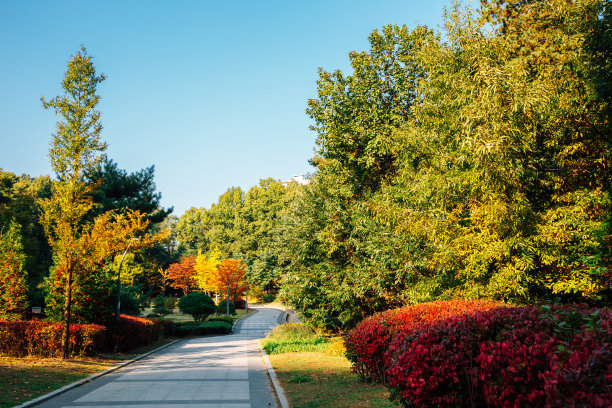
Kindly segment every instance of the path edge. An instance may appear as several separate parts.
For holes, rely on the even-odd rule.
[[[258,311],[257,309],[253,308],[254,312],[246,315],[238,319],[233,323],[232,328],[232,333],[230,334],[234,334],[234,329],[235,331],[236,326],[244,320],[252,315],[256,314]]]
[[[261,343],[260,339],[257,339],[258,346],[268,372],[268,374],[272,382],[274,389],[282,408],[290,408],[288,401],[285,395],[284,391],[277,378],[274,370],[264,349]]]
[[[59,389],[43,395],[32,400],[23,403],[12,408],[21,408],[32,407],[78,386],[80,386],[102,376],[117,370],[161,350],[184,340],[185,339],[177,339],[177,340],[159,347],[153,350],[118,365],[94,374],[90,376],[67,385]]]

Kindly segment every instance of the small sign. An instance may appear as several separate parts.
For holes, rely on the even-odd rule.
[[[32,313],[34,314],[38,314],[42,313],[42,308],[40,307],[32,307]]]

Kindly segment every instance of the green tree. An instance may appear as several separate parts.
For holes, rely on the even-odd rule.
[[[319,98],[309,102],[309,113],[316,123],[318,151],[312,161],[319,169],[291,214],[287,214],[280,236],[286,244],[287,264],[281,294],[319,325],[335,328],[349,326],[366,314],[398,304],[453,297],[504,299],[515,303],[554,298],[606,302],[610,294],[610,96],[609,53],[603,51],[610,40],[609,5],[599,0],[511,1],[483,1],[478,12],[455,4],[446,12],[443,36],[424,28],[387,27],[370,35],[371,50],[367,53],[350,53],[354,74],[320,72]]]
[[[192,292],[180,298],[178,304],[180,310],[187,314],[191,314],[195,322],[196,321],[202,321],[215,312],[215,305],[212,299],[206,294],[198,292]]]
[[[28,287],[30,295],[30,301],[33,306],[43,306],[43,300],[41,284],[48,272],[51,261],[51,252],[42,227],[39,222],[41,209],[40,200],[51,195],[52,182],[48,176],[33,178],[26,175],[18,176],[9,172],[0,171],[0,228],[8,229],[13,220],[19,224],[21,232],[21,240],[25,257],[24,269],[27,273]]]
[[[0,320],[24,320],[28,305],[27,273],[24,268],[26,256],[23,252],[20,226],[13,220],[6,229],[0,227]]]
[[[87,181],[98,186],[91,196],[96,204],[96,211],[92,214],[96,215],[112,210],[123,212],[131,210],[141,212],[150,222],[150,226],[163,222],[173,209],[163,209],[160,204],[161,193],[156,191],[156,186],[154,180],[154,166],[149,167],[129,174],[124,170],[119,169],[117,163],[105,157],[102,165],[89,171],[86,176]]]

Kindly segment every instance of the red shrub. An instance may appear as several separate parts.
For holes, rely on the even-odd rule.
[[[583,305],[553,306],[548,312],[536,309],[530,322],[516,321],[513,330],[501,334],[500,339],[480,344],[480,353],[476,359],[479,368],[481,385],[487,403],[493,407],[528,407],[535,406],[558,407],[612,407],[612,390],[609,385],[612,378],[612,313],[608,310],[591,309]]]
[[[22,357],[27,355],[48,356],[61,356],[62,328],[62,323],[51,323],[34,320],[32,321],[18,321],[14,322],[0,321],[0,354],[10,356]],[[73,324],[70,328],[70,349],[72,355],[91,355],[103,348],[106,330],[104,326],[89,324]]]
[[[610,329],[612,319],[609,311],[603,311],[599,317],[596,310],[578,306],[557,306],[545,311],[536,307],[507,307],[475,312],[471,314],[439,321],[419,333],[408,335],[394,341],[386,356],[388,384],[394,392],[394,397],[405,406],[432,407],[480,406],[501,407],[610,407],[612,396],[610,385],[612,378],[612,333]]]
[[[108,325],[107,348],[113,351],[124,351],[148,344],[160,338],[163,333],[163,325],[161,320],[152,318],[148,318],[126,315],[122,315],[119,322],[113,322]]]
[[[353,365],[353,369],[362,377],[384,382],[386,369],[384,357],[394,337],[401,333],[400,339],[419,332],[433,323],[442,319],[467,313],[477,310],[489,309],[500,305],[500,303],[483,300],[453,300],[451,301],[439,301],[400,308],[379,313],[367,318],[346,336],[345,341],[347,352],[347,356]]]

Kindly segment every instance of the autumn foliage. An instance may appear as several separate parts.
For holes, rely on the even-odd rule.
[[[245,267],[241,260],[229,259],[225,259],[217,266],[215,271],[212,274],[210,280],[210,286],[214,288],[215,290],[223,293],[230,285],[230,291],[237,296],[246,290],[246,286],[244,281]]]
[[[609,407],[612,399],[612,312],[607,309],[590,308],[584,305],[569,305],[545,307],[514,307],[485,305],[483,310],[474,309],[443,319],[428,319],[427,313],[421,315],[407,308],[376,315],[357,326],[347,339],[347,352],[357,368],[368,369],[373,365],[392,392],[392,397],[406,407],[545,407]],[[444,310],[440,301],[436,305],[422,306],[423,310]],[[372,350],[381,350],[381,343],[387,347],[381,360]],[[398,329],[403,316],[407,316],[408,329]],[[388,325],[396,332],[389,343],[389,331],[382,329]],[[421,319],[426,324],[410,324]]]
[[[106,338],[106,348],[114,352],[129,350],[141,346],[146,345],[160,338],[164,332],[164,325],[173,323],[156,319],[125,315],[121,315],[120,321],[113,321],[108,326],[108,332]]]
[[[482,300],[454,300],[450,301],[439,301],[409,306],[403,308],[390,310],[376,314],[364,320],[353,330],[349,333],[345,340],[347,351],[347,356],[353,365],[353,369],[362,377],[384,382],[386,369],[384,359],[394,338],[410,336],[439,321],[448,317],[466,314],[478,309],[483,310],[498,307],[501,303]]]
[[[180,262],[171,264],[168,268],[167,280],[171,281],[170,285],[172,288],[181,290],[185,296],[187,294],[196,286],[195,275],[196,272],[194,268],[196,264],[195,260],[196,256],[189,256],[181,259]]]
[[[52,241],[52,249],[60,251],[73,250],[72,254],[57,260],[47,280],[48,294],[46,300],[47,306],[46,313],[57,320],[61,316],[65,306],[65,288],[69,269],[72,282],[71,289],[71,312],[73,321],[80,323],[104,323],[110,320],[114,311],[116,271],[104,269],[106,261],[122,251],[133,236],[144,233],[148,224],[138,211],[124,214],[109,212],[97,217],[93,223],[82,227],[79,235],[73,236],[57,231],[56,240]],[[133,249],[148,246],[160,239],[161,235],[157,236],[146,234],[132,245]],[[54,208],[59,212],[65,209]]]
[[[0,355],[22,357],[27,355],[57,357],[62,355],[62,324],[33,320],[31,321],[0,321]],[[70,328],[70,351],[73,356],[92,355],[104,349],[106,330],[105,326],[90,324],[72,324]]]

